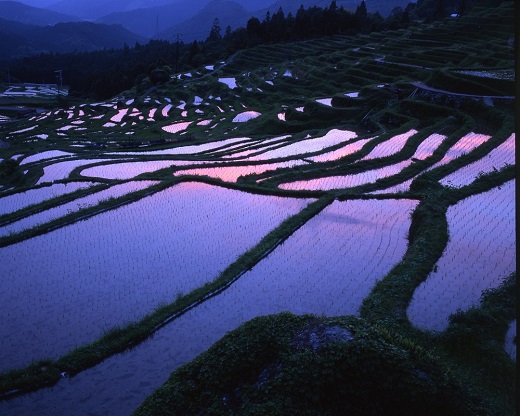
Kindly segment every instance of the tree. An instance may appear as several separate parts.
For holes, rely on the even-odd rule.
[[[209,36],[206,41],[218,41],[222,39],[222,33],[221,35],[222,30],[220,24],[219,18],[215,18],[213,22],[213,23]]]

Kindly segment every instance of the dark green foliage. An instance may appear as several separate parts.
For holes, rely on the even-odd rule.
[[[440,361],[425,356],[411,344],[405,344],[378,331],[357,318],[328,319],[305,316],[299,317],[286,313],[253,319],[225,337],[191,363],[174,372],[167,383],[148,398],[135,415],[196,415],[200,414],[223,415],[237,414],[244,415],[260,414],[337,415],[353,414],[360,415],[387,414],[414,415],[471,415],[480,410],[478,401],[465,386],[459,384],[448,375]]]
[[[60,379],[60,371],[54,364],[52,361],[42,360],[43,361],[36,362],[21,370],[16,370],[0,375],[0,398],[13,396],[18,394],[20,391],[24,392],[34,390],[54,384]]]
[[[22,172],[20,171],[18,162],[12,159],[6,159],[0,162],[0,184],[16,184],[23,176]]]

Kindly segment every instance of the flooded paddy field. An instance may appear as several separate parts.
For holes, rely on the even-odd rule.
[[[418,287],[408,309],[407,314],[412,324],[427,330],[441,331],[447,328],[449,315],[455,313],[458,309],[465,310],[477,303],[483,291],[496,287],[516,268],[516,243],[515,230],[510,226],[514,222],[515,212],[514,207],[515,181],[512,181],[490,191],[470,197],[449,208],[447,214],[450,239],[443,255],[425,282]]]
[[[0,254],[5,272],[11,278],[2,282],[6,317],[8,322],[2,329],[1,368],[5,370],[27,364],[34,359],[44,357],[58,357],[74,347],[92,341],[113,327],[124,325],[150,312],[162,303],[171,301],[179,294],[188,292],[216,277],[221,270],[244,250],[252,246],[268,231],[289,215],[296,213],[305,206],[305,201],[274,197],[262,198],[257,196],[195,183],[178,185],[132,204],[1,250]],[[130,192],[129,183],[121,186]],[[23,261],[30,255],[32,262]],[[151,183],[136,183],[143,187]]]
[[[130,414],[178,368],[194,359],[226,334],[254,317],[283,312],[329,317],[352,315],[426,351],[441,351],[468,374],[477,376],[488,356],[468,364],[447,345],[464,345],[466,329],[452,323],[454,312],[470,321],[473,312],[490,313],[484,297],[508,287],[504,282],[516,279],[514,112],[507,98],[490,100],[490,96],[449,90],[448,78],[462,82],[477,72],[502,74],[504,68],[489,68],[484,63],[499,62],[505,68],[508,48],[503,32],[481,53],[462,53],[468,37],[458,38],[462,49],[452,50],[453,28],[466,24],[463,18],[384,35],[335,36],[317,41],[261,46],[242,51],[216,73],[197,80],[195,69],[141,94],[131,90],[105,101],[53,109],[24,120],[0,124],[0,263],[3,269],[0,284],[0,414]],[[493,324],[498,331],[482,331],[482,345],[493,345],[494,365],[513,387],[514,315],[507,306]],[[441,62],[439,44],[430,41],[439,31],[444,49],[450,49],[452,64]],[[487,392],[508,406],[512,392]],[[412,43],[419,51],[406,57]],[[482,84],[495,79],[479,74]],[[510,302],[509,293],[498,299]],[[45,359],[33,368],[28,364]]]

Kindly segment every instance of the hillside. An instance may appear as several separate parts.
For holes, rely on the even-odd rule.
[[[71,15],[67,15],[55,12],[45,9],[28,6],[22,3],[11,1],[4,1],[0,1],[0,18],[30,25],[42,26],[51,25],[62,22],[78,22],[80,19]]]
[[[92,101],[69,96],[50,85],[3,85],[0,91],[0,113],[11,106],[0,122],[0,261],[4,278],[0,280],[0,301],[7,316],[0,330],[0,413],[46,416],[60,414],[214,414],[391,415],[514,416],[516,405],[516,129],[514,1],[476,4],[460,17],[414,22],[397,30],[317,37],[300,41],[263,43],[176,73],[162,61],[129,89],[107,99]],[[13,120],[18,105],[38,109],[24,118]],[[141,46],[121,53],[143,57],[152,50]],[[116,77],[125,73],[116,64],[109,66]],[[168,53],[172,45],[154,42]]]
[[[2,23],[0,30],[2,36],[0,42],[0,59],[12,59],[44,53],[58,53],[80,51],[90,51],[114,48],[121,48],[126,44],[132,45],[136,42],[143,42],[145,39],[128,31],[121,26],[97,24],[86,22],[58,23],[52,26],[36,26],[0,19]]]
[[[142,8],[154,7],[177,2],[180,0],[113,0],[109,1],[95,0],[61,0],[47,7],[51,10],[67,14],[73,14],[87,20],[94,20],[111,13],[126,11]]]
[[[183,42],[189,43],[195,40],[203,40],[207,38],[215,20],[218,19],[223,35],[226,27],[229,26],[236,30],[238,24],[243,25],[251,17],[249,12],[236,2],[227,0],[212,0],[200,11],[191,18],[168,29],[159,33],[156,38],[172,41],[176,40],[177,33],[181,33]]]
[[[170,4],[153,7],[140,8],[124,12],[115,12],[102,17],[97,22],[108,24],[119,24],[131,31],[142,36],[150,38],[156,37],[157,33],[157,23],[159,26],[159,32],[178,24],[192,17],[204,7],[204,2],[199,2],[195,3],[190,0],[185,0]],[[204,29],[208,29],[210,25]]]

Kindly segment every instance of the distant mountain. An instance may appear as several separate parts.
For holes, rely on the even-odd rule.
[[[146,39],[130,32],[119,25],[106,25],[87,22],[63,23],[45,27],[28,25],[10,21],[0,18],[0,59],[7,59],[18,58],[46,52],[54,52],[58,53],[78,51],[90,51],[114,48],[122,48],[125,44],[133,46],[137,42],[146,42]]]
[[[178,32],[182,35],[182,41],[186,43],[196,40],[204,40],[208,37],[213,24],[214,20],[218,18],[223,36],[225,30],[228,25],[235,29],[240,25],[244,25],[251,16],[251,13],[238,3],[234,1],[224,0],[212,0],[199,12],[191,18],[158,34],[158,39],[162,39],[174,41]]]
[[[255,11],[264,8],[268,5],[272,3],[274,0],[235,0],[235,3],[236,2],[243,6],[246,10],[251,11]]]
[[[120,24],[132,32],[149,38],[156,37],[157,34],[181,23],[191,18],[205,7],[211,0],[199,0],[195,2],[192,0],[178,0],[171,3],[155,7],[151,7],[147,4],[146,8],[141,8],[128,11],[118,12],[111,13],[98,19],[97,22],[108,24]],[[253,16],[253,12],[266,5],[271,3],[271,0],[233,0],[240,5],[251,14],[248,18]],[[242,16],[242,20],[230,25],[236,28],[238,24],[244,24]]]
[[[73,14],[87,20],[95,20],[112,13],[134,10],[134,9],[154,7],[167,4],[179,2],[183,0],[95,0],[62,0],[48,7],[48,9],[68,14]]]
[[[155,7],[142,8],[124,12],[117,12],[106,15],[96,21],[100,23],[111,24],[120,24],[127,29],[137,34],[150,38],[154,37],[161,31],[178,24],[192,17],[201,10],[210,0],[203,0],[195,2],[192,0],[178,0],[177,2]]]
[[[53,25],[62,22],[77,22],[82,20],[77,17],[40,8],[29,6],[20,2],[10,1],[0,1],[0,18],[26,24],[40,26]]]

